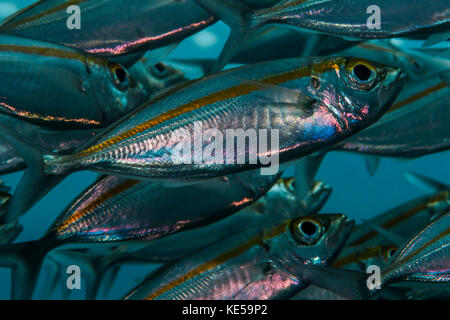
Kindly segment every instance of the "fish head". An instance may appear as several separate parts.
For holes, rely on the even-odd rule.
[[[161,62],[156,64],[146,65],[147,70],[151,76],[151,81],[150,85],[151,91],[148,93],[153,94],[160,90],[164,89],[181,82],[187,80],[183,72],[171,66]]]
[[[363,59],[357,58],[330,58],[313,64],[311,68],[311,85],[313,93],[319,102],[318,109],[322,108],[331,116],[328,121],[329,125],[333,127],[333,131],[346,134],[354,133],[370,125],[379,119],[393,103],[400,91],[406,79],[405,75],[400,69],[386,66]]]
[[[291,250],[291,258],[298,263],[300,260],[303,264],[318,265],[329,265],[340,252],[348,238],[354,224],[354,221],[341,214],[333,214],[327,215],[321,214],[299,217],[291,221],[289,227],[290,246]]]
[[[107,125],[112,123],[116,120],[138,107],[147,100],[148,95],[142,84],[134,79],[125,68],[119,64],[106,60],[100,63],[98,61],[92,62],[88,62],[91,73],[96,74],[91,79],[91,84],[96,95],[99,106],[102,111],[102,124]]]
[[[382,246],[381,249],[381,258],[384,266],[384,264],[385,264],[392,259],[399,248],[398,247],[394,245],[389,245],[391,246]]]

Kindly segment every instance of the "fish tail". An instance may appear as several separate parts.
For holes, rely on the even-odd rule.
[[[217,17],[230,27],[230,34],[219,57],[212,68],[211,73],[219,72],[232,58],[238,51],[263,24],[265,23],[255,16],[253,10],[244,4],[231,0],[195,0],[199,5],[212,14]]]
[[[11,298],[20,300],[31,299],[36,286],[42,263],[48,251],[48,246],[44,245],[42,241],[38,240],[39,241],[24,242],[10,245],[0,246],[0,267],[10,268],[12,270],[11,293]]]
[[[29,142],[27,139],[19,134],[14,130],[4,124],[0,124],[0,137],[7,141],[16,150],[26,163],[27,167],[9,202],[8,209],[6,213],[1,218],[4,223],[16,221],[19,217],[34,205],[38,201],[42,198],[56,185],[65,178],[68,173],[46,173],[51,164],[45,161],[46,158],[57,160],[60,156],[42,149],[38,146]]]

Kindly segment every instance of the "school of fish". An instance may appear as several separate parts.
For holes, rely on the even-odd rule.
[[[0,87],[0,175],[24,172],[14,189],[0,180],[0,268],[11,268],[11,299],[69,299],[71,292],[66,286],[66,265],[79,265],[84,281],[86,299],[105,299],[126,263],[150,267],[147,276],[129,284],[116,299],[175,300],[269,300],[450,299],[450,181],[439,181],[412,171],[404,173],[406,180],[426,191],[425,195],[357,223],[344,212],[322,211],[333,189],[325,182],[315,180],[323,159],[331,152],[352,152],[364,157],[369,175],[375,175],[383,157],[412,159],[450,149],[450,3],[437,0],[40,0],[6,18],[0,24],[0,55],[2,83]],[[97,180],[88,186],[60,212],[51,212],[54,222],[38,240],[16,241],[25,227],[20,219],[67,177],[80,171],[99,172]],[[182,41],[220,22],[231,30],[219,55],[214,59],[185,57],[172,59],[170,55]],[[195,68],[201,77],[190,77],[185,70]],[[441,170],[448,172],[449,163],[443,163]]]

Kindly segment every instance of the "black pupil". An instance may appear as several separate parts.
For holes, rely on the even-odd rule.
[[[156,70],[161,73],[163,73],[165,70],[165,68],[163,64],[161,63],[157,63],[155,66]]]
[[[126,80],[126,73],[124,69],[120,68],[116,68],[115,71],[117,77],[120,82],[125,82]]]
[[[394,249],[393,248],[390,252],[390,256],[393,256],[395,254],[396,250]]]
[[[353,71],[356,77],[362,81],[366,81],[369,80],[372,72],[369,68],[363,65],[356,65]]]
[[[317,231],[317,227],[314,223],[307,221],[305,222],[303,222],[300,227],[301,227],[302,232],[308,236],[310,236],[314,235]]]

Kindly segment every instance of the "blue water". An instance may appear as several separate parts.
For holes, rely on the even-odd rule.
[[[344,213],[359,221],[372,217],[404,202],[423,195],[425,193],[408,183],[401,175],[407,171],[413,171],[443,182],[450,182],[450,151],[407,161],[395,159],[383,158],[379,169],[373,178],[366,171],[363,157],[355,154],[332,152],[327,155],[319,171],[317,179],[325,182],[333,187],[333,192],[322,213]],[[57,216],[73,198],[77,196],[88,185],[96,179],[97,174],[86,172],[77,172],[66,179],[23,217],[20,222],[24,225],[24,230],[16,241],[26,241],[39,239]],[[186,40],[171,54],[171,58],[214,58],[219,53],[229,30],[223,23],[219,23]],[[121,270],[117,281],[112,288],[107,297],[112,298],[119,298],[136,284],[155,266],[124,266]],[[34,2],[23,0],[0,1],[0,20],[14,11]],[[9,299],[11,282],[9,269],[0,268],[0,299]],[[14,186],[20,178],[21,172],[0,177],[9,185]],[[34,298],[39,298],[39,292],[45,284],[45,268],[44,266]],[[82,281],[82,289],[72,291],[71,299],[82,299],[84,294]],[[193,77],[200,75],[199,70],[191,69],[185,69],[187,75]],[[61,285],[65,285],[65,279],[61,279]]]

